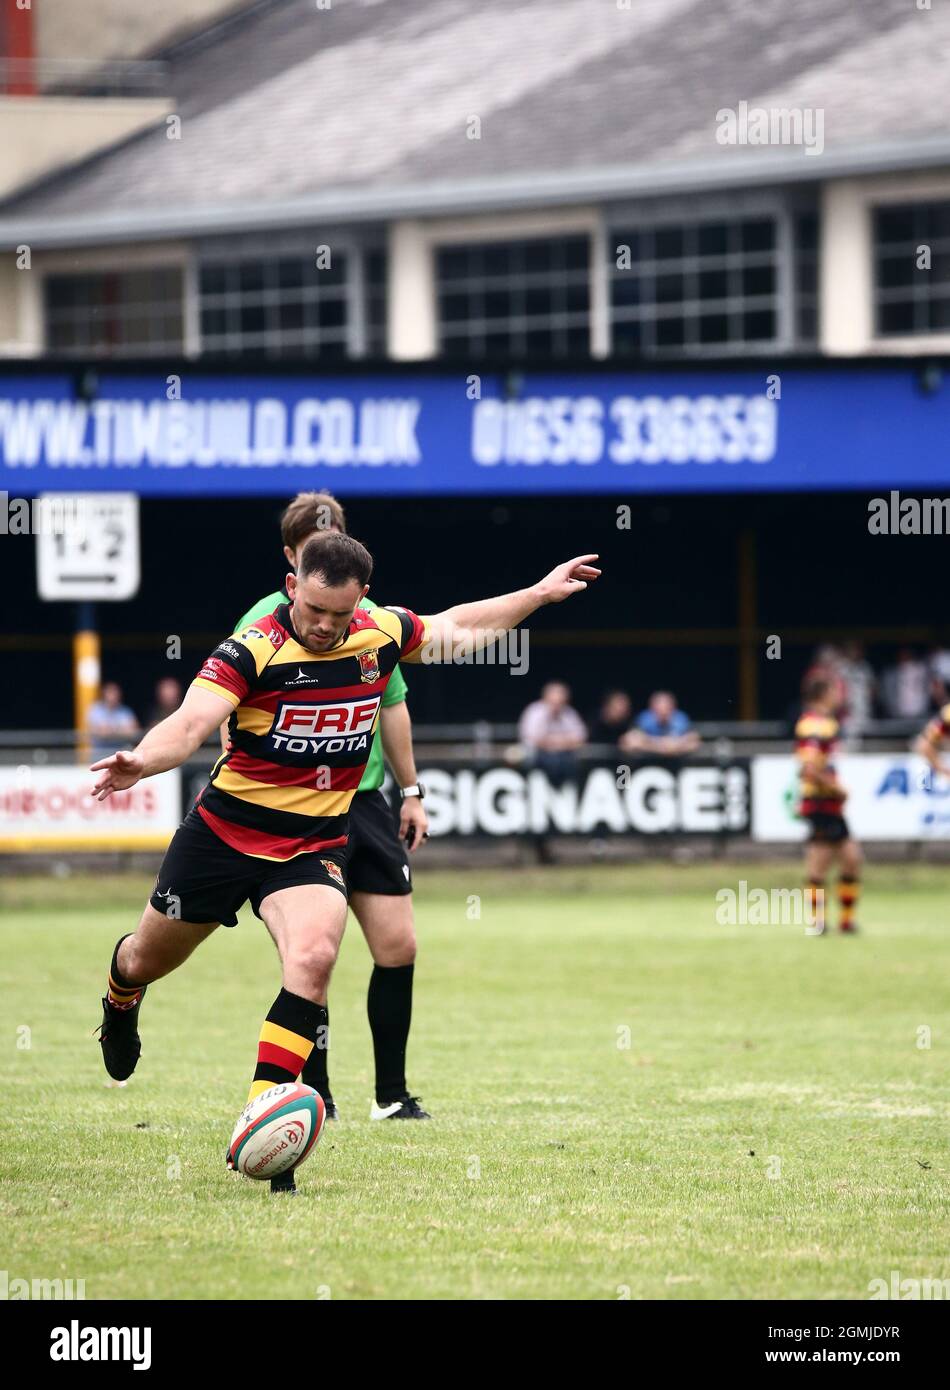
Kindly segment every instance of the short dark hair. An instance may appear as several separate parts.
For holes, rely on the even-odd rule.
[[[281,518],[281,531],[282,543],[295,551],[297,546],[315,531],[328,532],[334,529],[345,533],[346,527],[344,511],[339,502],[328,492],[309,491],[298,493],[286,507]]]
[[[354,579],[362,586],[368,583],[373,569],[373,560],[367,549],[358,541],[349,535],[331,532],[312,538],[304,545],[297,576],[301,580],[317,573],[322,576],[327,586],[337,588]]]

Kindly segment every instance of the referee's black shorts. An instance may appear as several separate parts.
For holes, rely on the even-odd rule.
[[[413,891],[408,853],[398,835],[392,809],[381,791],[356,792],[350,806],[347,844],[342,853],[349,892],[359,891],[392,896],[407,895]]]
[[[331,886],[347,896],[343,848],[307,852],[282,862],[248,856],[228,845],[209,828],[196,809],[192,808],[174,835],[163,860],[150,901],[153,908],[167,917],[197,924],[220,923],[226,926],[236,926],[238,910],[248,901],[259,918],[262,900],[273,892],[289,887],[314,884]]]

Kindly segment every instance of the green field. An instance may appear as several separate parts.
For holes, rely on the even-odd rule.
[[[718,926],[714,891],[722,886],[796,884],[797,867],[708,864],[511,872],[480,869],[419,876],[416,911],[421,945],[409,1079],[435,1117],[430,1124],[368,1123],[373,1071],[364,1003],[370,956],[352,920],[331,991],[331,1078],[342,1116],[301,1171],[297,1199],[272,1198],[267,1187],[225,1172],[223,1154],[253,1066],[259,1025],[278,988],[277,958],[261,924],[246,910],[236,931],[221,930],[174,976],[153,988],[142,1011],[143,1059],[126,1089],[107,1087],[94,1034],[105,972],[115,938],[132,928],[149,884],[141,878],[0,881],[3,1131],[0,1153],[0,1266],[11,1277],[85,1279],[86,1298],[581,1299],[866,1298],[872,1278],[950,1278],[947,1169],[950,942],[950,869],[885,866],[869,872],[860,938],[806,938],[799,926]],[[470,896],[480,897],[481,918],[468,918]]]

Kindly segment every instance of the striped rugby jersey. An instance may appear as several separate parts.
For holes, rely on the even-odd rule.
[[[296,640],[287,603],[219,644],[205,662],[192,685],[225,696],[235,707],[229,722],[229,744],[199,796],[195,807],[211,830],[234,849],[253,857],[284,861],[303,853],[343,846],[347,837],[347,814],[368,759],[386,685],[400,661],[419,662],[427,632],[422,618],[400,608],[356,609],[344,638],[332,649],[314,654]]]
[[[813,770],[834,774],[833,759],[839,735],[839,722],[832,716],[806,710],[799,719],[795,727],[796,755],[799,761],[800,795],[799,814],[806,817],[815,814],[840,814],[844,796],[841,790],[835,791],[819,785],[811,774]]]

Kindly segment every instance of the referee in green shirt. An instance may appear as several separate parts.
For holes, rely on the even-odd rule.
[[[411,1015],[415,949],[410,855],[427,836],[427,818],[415,769],[406,682],[397,666],[383,695],[379,726],[374,737],[366,769],[350,807],[346,861],[349,902],[361,926],[374,961],[368,992],[368,1013],[375,1054],[375,1093],[370,1119],[429,1119],[406,1085],[405,1062]],[[310,538],[328,531],[346,532],[344,509],[328,492],[302,492],[291,501],[280,518],[283,549],[288,565],[296,572],[299,555]],[[319,1039],[301,1073],[301,1080],[319,1092],[326,1103],[328,1118],[338,1118],[328,1079],[328,1039]],[[283,588],[266,596],[247,610],[233,629],[237,633],[288,600]],[[390,808],[380,789],[384,779],[383,747],[401,792],[401,815],[397,833]],[[359,606],[371,612],[377,605],[366,597]],[[228,725],[222,725],[222,744],[228,749]]]

